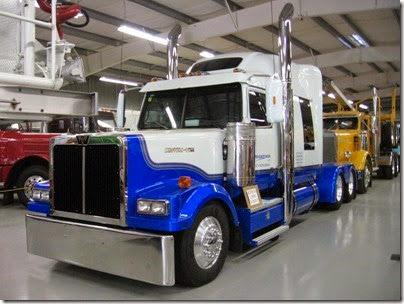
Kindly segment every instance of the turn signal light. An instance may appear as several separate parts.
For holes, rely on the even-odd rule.
[[[181,78],[188,76],[187,75],[187,74],[183,72],[179,74],[178,77]]]
[[[182,189],[186,189],[191,187],[192,185],[192,181],[190,177],[188,176],[181,176],[180,178],[179,176],[178,182],[178,186]]]

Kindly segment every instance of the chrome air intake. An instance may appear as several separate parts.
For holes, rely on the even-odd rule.
[[[228,123],[227,126],[226,140],[227,148],[227,173],[228,183],[234,186],[243,187],[255,184],[255,123],[239,123]]]
[[[293,15],[294,9],[292,4],[289,3],[284,6],[279,18],[279,54],[281,70],[281,76],[283,83],[283,95],[284,117],[282,128],[283,130],[283,141],[282,145],[283,163],[284,198],[285,204],[284,216],[285,224],[288,225],[292,219],[293,213],[293,206],[292,202],[293,198],[294,172],[293,168],[294,164],[294,153],[293,144],[294,140],[293,119],[293,107],[291,83],[291,77],[292,61],[290,36],[291,28],[291,21],[290,19]]]
[[[179,37],[180,37],[182,29],[180,25],[178,24],[174,26],[174,28],[169,32],[168,36],[167,53],[167,79],[171,79],[178,78],[178,68],[177,70],[178,62],[178,45],[177,47]]]

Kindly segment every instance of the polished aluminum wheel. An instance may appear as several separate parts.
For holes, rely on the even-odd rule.
[[[350,173],[348,187],[348,192],[350,196],[352,196],[354,191],[354,178],[352,170]]]
[[[341,201],[343,194],[343,184],[341,175],[339,175],[337,179],[336,190],[336,199],[338,202]]]
[[[370,183],[371,177],[371,171],[369,169],[368,165],[366,165],[365,170],[364,179],[365,177],[365,187],[368,188]]]
[[[24,184],[24,192],[27,198],[32,198],[32,189],[35,184],[44,180],[43,177],[42,177],[38,175],[35,175],[28,177]]]
[[[194,243],[194,253],[195,259],[199,267],[203,269],[208,269],[214,265],[218,259],[220,254],[222,250],[222,245],[223,241],[222,236],[222,230],[219,221],[215,217],[209,216],[203,219],[200,223],[196,231]]]

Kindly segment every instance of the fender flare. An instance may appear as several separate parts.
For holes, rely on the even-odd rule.
[[[205,183],[198,186],[194,191],[188,198],[184,204],[180,211],[180,217],[187,217],[188,219],[185,224],[185,229],[190,228],[201,208],[206,205],[210,201],[215,200],[219,201],[232,216],[233,223],[237,227],[239,226],[239,222],[236,210],[231,198],[227,191],[221,186],[217,184],[209,183]]]
[[[365,168],[367,159],[371,156],[370,155],[368,151],[360,150],[361,151],[357,151],[352,154],[351,161],[355,166],[356,170],[361,171],[363,171]]]

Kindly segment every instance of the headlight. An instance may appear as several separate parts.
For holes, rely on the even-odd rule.
[[[167,215],[169,212],[169,201],[167,200],[156,200],[138,199],[137,204],[137,213],[141,214],[156,215]]]
[[[45,190],[40,190],[34,189],[32,192],[32,200],[41,201],[49,201],[49,191]]]

